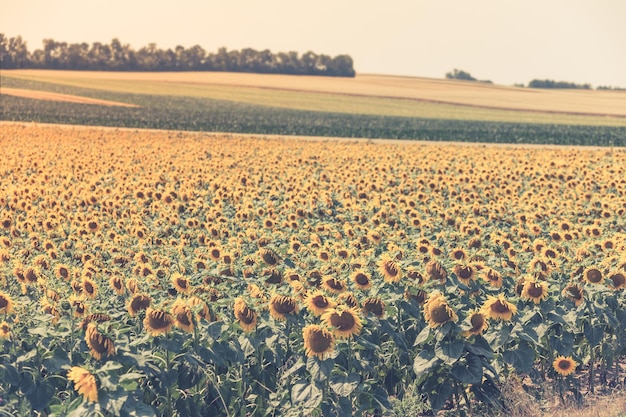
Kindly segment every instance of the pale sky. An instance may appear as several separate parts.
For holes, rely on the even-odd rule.
[[[221,46],[230,49],[251,48],[276,52],[296,51],[302,54],[308,51],[329,55],[348,54],[354,59],[356,73],[372,73],[442,78],[456,67],[480,79],[489,79],[498,84],[528,83],[533,78],[626,87],[626,0],[317,0],[313,1],[279,0],[0,0],[0,32],[10,37],[21,35],[31,51],[42,48],[42,40],[48,38],[68,42],[110,42],[114,37],[136,49],[154,42],[162,49],[199,45],[209,52],[216,52]]]

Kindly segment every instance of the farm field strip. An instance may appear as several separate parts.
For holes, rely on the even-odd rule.
[[[5,76],[90,88],[133,93],[143,93],[217,98],[271,106],[306,110],[416,117],[484,120],[517,122],[622,125],[626,124],[626,113],[621,106],[626,106],[626,95],[613,92],[557,92],[519,89],[497,86],[468,86],[457,82],[421,79],[405,81],[407,88],[392,84],[386,95],[384,89],[392,77],[372,77],[382,84],[371,94],[367,83],[356,84],[363,89],[345,88],[351,80],[317,80],[324,77],[295,77],[247,74],[207,75],[202,73],[124,74],[36,71],[6,71]],[[493,102],[474,103],[465,99],[486,90],[495,98]],[[536,107],[524,105],[527,95],[537,95],[550,98],[542,106]],[[283,78],[290,82],[279,83],[271,81]],[[462,98],[458,99],[447,97],[456,95]],[[623,117],[602,116],[615,114]],[[558,102],[567,103],[563,108]],[[568,111],[581,114],[565,114]],[[292,84],[299,79],[301,84]]]
[[[515,379],[553,387],[561,404],[613,389],[621,382],[626,351],[626,224],[626,151],[619,149],[501,147],[284,138],[207,133],[1,123],[0,141],[6,149],[0,180],[0,411],[10,415],[25,410],[62,415],[240,415],[383,414],[407,405],[407,392],[423,394],[422,409],[474,412],[507,410],[500,387]]]

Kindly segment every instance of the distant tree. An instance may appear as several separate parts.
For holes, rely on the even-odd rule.
[[[451,72],[446,73],[446,78],[449,79],[453,79],[471,81],[477,81],[477,79],[471,76],[469,73],[462,70],[455,69]]]
[[[571,82],[557,81],[546,79],[542,80],[538,79],[534,79],[528,83],[528,88],[541,88],[572,89],[589,89],[591,88],[590,84],[576,84]]]

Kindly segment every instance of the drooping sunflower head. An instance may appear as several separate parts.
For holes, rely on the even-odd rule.
[[[379,263],[379,271],[383,277],[385,282],[394,283],[399,282],[402,277],[402,271],[400,265],[388,254],[384,254]]]
[[[404,298],[410,301],[412,300],[416,302],[420,305],[424,305],[427,300],[428,296],[427,292],[421,289],[416,289],[411,287],[407,287],[404,294]]]
[[[503,280],[502,276],[499,272],[494,269],[490,268],[486,268],[482,276],[485,281],[489,283],[491,287],[497,288],[501,288],[503,284]]]
[[[278,264],[280,259],[278,255],[272,250],[268,248],[261,248],[259,252],[262,260],[270,267],[275,266]]]
[[[554,360],[553,365],[554,370],[559,374],[565,376],[572,374],[576,371],[577,364],[571,357],[559,356]]]
[[[524,285],[522,290],[521,297],[532,301],[537,304],[544,300],[548,297],[548,283],[544,281],[538,281],[533,279],[529,279],[524,282]]]
[[[282,321],[286,320],[288,314],[297,314],[298,310],[298,304],[296,300],[292,297],[276,294],[271,297],[269,304],[270,315],[276,320]]]
[[[430,280],[438,282],[442,284],[446,282],[447,278],[447,272],[441,263],[434,259],[427,263],[426,268],[426,272]]]
[[[184,331],[192,333],[194,329],[193,313],[189,305],[184,300],[179,299],[174,302],[171,309],[171,313],[174,320],[174,325]]]
[[[476,268],[472,264],[468,263],[464,263],[462,264],[458,264],[454,266],[453,271],[459,280],[461,282],[467,285],[476,278],[477,272]]]
[[[87,298],[92,299],[96,297],[98,292],[98,287],[96,283],[92,279],[83,277],[82,282],[83,293]]]
[[[384,317],[385,309],[385,304],[383,300],[379,297],[370,297],[365,300],[362,304],[362,311],[366,314],[371,313],[380,318]]]
[[[583,278],[587,283],[594,284],[598,284],[602,283],[603,279],[603,277],[602,272],[598,269],[594,267],[589,267],[584,270],[583,274]]]
[[[120,275],[112,275],[110,279],[109,280],[109,284],[110,286],[117,295],[123,295],[125,292],[124,281],[122,276]]]
[[[513,304],[506,300],[503,295],[496,296],[488,296],[488,298],[481,310],[483,314],[487,317],[491,319],[506,321],[512,320],[513,315],[517,314],[517,307]]]
[[[579,284],[575,283],[570,283],[563,289],[562,294],[565,297],[571,300],[577,307],[584,302],[584,290]]]
[[[424,284],[427,280],[427,277],[415,269],[413,268],[409,268],[406,274],[408,279],[412,280],[414,284],[420,285]]]
[[[344,292],[340,294],[339,294],[337,298],[339,303],[348,306],[348,307],[357,308],[359,307],[359,303],[357,298],[356,298],[352,292]]]
[[[321,317],[322,321],[324,321],[327,326],[333,328],[334,335],[339,338],[347,338],[354,335],[358,335],[362,328],[362,323],[357,311],[353,308],[341,305],[337,307],[328,309]]]
[[[246,304],[242,297],[236,299],[233,308],[234,314],[240,325],[244,331],[249,332],[255,329],[257,324],[258,316],[256,312]]]
[[[319,325],[312,324],[305,327],[303,329],[304,346],[306,355],[311,357],[314,356],[322,360],[331,355],[334,349],[334,338],[332,333]]]
[[[68,379],[74,383],[74,387],[77,392],[83,396],[83,398],[89,402],[98,402],[98,391],[95,377],[87,370],[78,366],[74,366],[69,370],[67,375]]]
[[[3,322],[0,322],[0,339],[10,339],[11,335],[11,328],[9,324],[5,321],[1,321]]]
[[[334,277],[330,275],[322,276],[322,287],[330,293],[339,294],[346,291],[347,287],[345,282]]]
[[[135,294],[132,298],[128,304],[127,309],[129,315],[133,317],[137,315],[141,311],[146,310],[151,304],[151,299],[148,295],[144,294]]]
[[[0,314],[9,314],[13,311],[14,307],[14,303],[10,296],[9,295],[2,292],[0,292]]]
[[[328,308],[336,307],[336,302],[330,298],[325,295],[322,291],[317,290],[308,295],[306,302],[307,307],[315,316],[321,316]]]
[[[611,273],[608,277],[612,284],[613,290],[617,291],[626,288],[626,276],[624,272],[618,271],[616,271]]]
[[[351,279],[359,289],[364,290],[370,289],[372,286],[372,282],[368,274],[362,269],[358,269],[352,274]]]
[[[170,332],[172,328],[174,320],[171,315],[167,312],[163,310],[159,309],[155,309],[148,307],[146,311],[146,315],[143,321],[144,326],[146,330],[150,335],[155,336],[161,334],[165,334]]]
[[[97,360],[101,360],[102,358],[114,355],[115,351],[113,340],[107,336],[99,332],[95,323],[96,322],[90,322],[87,326],[85,334],[85,341],[90,350],[91,355]]]
[[[455,322],[459,319],[454,311],[449,307],[445,298],[441,293],[433,292],[428,298],[424,305],[423,313],[426,321],[431,328],[436,328],[448,322]]]
[[[464,336],[468,337],[472,335],[479,335],[483,333],[488,327],[488,323],[487,318],[484,313],[478,310],[471,313],[468,319],[471,328],[463,332]]]

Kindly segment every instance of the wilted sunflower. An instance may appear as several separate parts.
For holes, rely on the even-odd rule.
[[[611,273],[608,278],[612,282],[613,290],[617,291],[621,289],[626,288],[626,277],[624,273],[616,271],[616,272]]]
[[[394,283],[399,282],[402,277],[402,271],[399,264],[388,254],[384,254],[379,263],[379,271],[383,277],[385,282]]]
[[[537,304],[544,300],[548,297],[548,283],[544,281],[537,281],[533,279],[530,279],[525,281],[524,285],[522,290],[521,297],[532,301]]]
[[[553,365],[554,370],[561,375],[564,376],[570,375],[576,371],[577,364],[571,357],[559,356],[554,360]]]
[[[298,310],[298,306],[297,302],[294,298],[287,296],[275,294],[271,298],[269,304],[269,311],[271,316],[276,320],[282,321],[286,320],[287,314],[297,314]]]
[[[437,260],[433,259],[427,263],[426,268],[426,272],[430,280],[437,281],[441,284],[445,284],[447,277],[447,272],[445,269]]]
[[[118,275],[112,275],[109,281],[109,284],[113,290],[117,295],[123,295],[125,292],[124,281],[122,276]]]
[[[191,309],[188,304],[184,301],[179,299],[180,300],[175,301],[171,309],[171,313],[174,320],[174,324],[181,329],[189,333],[193,332],[194,328],[194,323]]]
[[[442,294],[437,292],[430,295],[424,305],[423,313],[426,321],[431,328],[436,328],[448,322],[455,322],[459,319],[454,311],[449,307],[445,298]]]
[[[317,290],[309,295],[306,300],[306,305],[309,310],[316,316],[320,316],[329,308],[335,307],[336,303],[330,298],[325,295],[321,291]]]
[[[327,326],[333,328],[333,334],[339,338],[347,338],[354,335],[358,335],[362,328],[362,323],[357,311],[353,308],[339,305],[338,307],[328,309],[321,317]]]
[[[91,321],[87,326],[85,334],[85,340],[87,345],[90,349],[90,353],[95,359],[100,360],[104,357],[107,357],[115,354],[115,349],[113,341],[107,336],[99,332],[95,323]]]
[[[358,289],[365,290],[369,289],[372,287],[372,283],[370,278],[361,268],[353,273],[351,278],[354,283],[355,283]]]
[[[10,296],[9,295],[2,292],[0,292],[0,314],[8,314],[12,312],[14,308],[14,303]]]
[[[366,314],[371,313],[380,318],[384,317],[385,309],[385,304],[383,300],[379,297],[370,297],[365,300],[362,304],[362,311]]]
[[[598,269],[593,267],[589,267],[584,270],[583,274],[583,278],[587,283],[594,284],[598,284],[602,282],[603,281],[603,277],[602,272]]]
[[[414,289],[416,288],[407,287],[405,290],[404,294],[404,298],[407,300],[411,301],[412,300],[416,302],[420,305],[424,305],[428,297],[428,296],[427,292],[421,289]]]
[[[191,287],[189,281],[182,274],[178,272],[174,272],[171,276],[171,280],[172,284],[178,293],[187,294],[191,291]]]
[[[172,317],[168,312],[158,309],[153,309],[148,307],[146,311],[146,315],[143,321],[144,326],[146,330],[150,335],[155,336],[161,334],[165,334],[170,332],[174,321]]]
[[[327,275],[322,277],[322,287],[328,291],[335,294],[339,294],[345,291],[347,287],[344,282],[330,275]]]
[[[469,322],[472,327],[468,330],[462,332],[464,336],[468,337],[472,335],[479,335],[483,333],[488,327],[487,317],[480,311],[474,311],[469,317]]]
[[[235,301],[233,310],[234,314],[244,331],[249,332],[255,329],[256,327],[258,317],[256,312],[249,307],[242,298],[237,298]]]
[[[578,306],[583,303],[584,299],[584,291],[582,287],[578,284],[570,283],[562,290],[562,295],[567,298],[574,302],[576,306]]]
[[[508,321],[512,320],[512,316],[517,313],[517,307],[513,304],[509,302],[505,299],[503,295],[496,296],[488,296],[488,298],[481,310],[485,316],[491,319],[501,320]]]
[[[75,390],[80,394],[84,396],[82,397],[89,402],[97,402],[98,398],[98,393],[96,379],[90,372],[83,368],[76,366],[69,369],[67,376],[69,380],[73,382]]]
[[[132,298],[128,304],[127,309],[131,317],[136,316],[139,312],[147,309],[151,304],[151,299],[148,295],[142,294],[135,294]]]
[[[318,325],[313,324],[305,327],[303,329],[304,346],[306,355],[311,357],[312,356],[318,357],[322,361],[333,352],[334,346],[334,338],[331,332]]]
[[[3,322],[0,322],[0,339],[10,339],[11,332],[11,328],[9,324],[5,321],[1,321]]]

